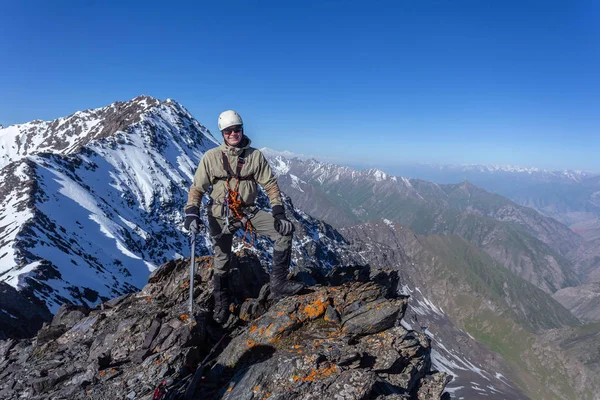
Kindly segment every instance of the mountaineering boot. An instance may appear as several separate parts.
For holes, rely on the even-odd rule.
[[[214,288],[213,297],[214,295],[214,306],[213,319],[219,324],[223,324],[228,321],[229,313],[229,307],[230,301],[228,287],[228,280],[226,274],[215,274],[213,278]]]
[[[295,295],[305,288],[304,283],[287,280],[288,266],[290,265],[291,257],[291,248],[289,248],[284,251],[274,250],[273,253],[273,265],[270,280],[271,298],[276,301],[283,297]]]

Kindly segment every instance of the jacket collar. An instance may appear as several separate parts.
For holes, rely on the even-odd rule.
[[[221,150],[226,152],[226,154],[239,156],[245,149],[249,148],[251,144],[251,140],[246,136],[244,135],[239,145],[239,146],[234,147],[229,145],[224,141],[220,146]]]

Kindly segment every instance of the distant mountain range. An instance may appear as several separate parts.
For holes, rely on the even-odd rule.
[[[600,237],[600,173],[576,170],[551,170],[536,168],[529,168],[507,165],[476,165],[424,164],[400,164],[389,167],[388,174],[402,176],[411,179],[419,179],[440,184],[455,184],[467,181],[479,187],[506,197],[521,205],[533,208],[545,215],[553,218],[568,226],[585,239],[590,240]],[[295,154],[289,151],[281,152],[269,149],[264,150],[273,156],[282,156],[289,159],[296,158],[303,160],[311,159],[307,156]]]
[[[468,182],[441,185],[421,180],[392,176],[378,169],[371,169],[360,171],[314,160],[289,159],[266,151],[279,176],[280,184],[292,198],[297,206],[337,227],[347,226],[366,221],[383,218],[398,222],[420,234],[458,234],[486,250],[493,258],[544,290],[553,292],[561,288],[577,285],[580,280],[573,262],[566,257],[582,245],[584,239],[554,219],[542,215],[529,208],[521,206],[499,195],[487,192]]]
[[[587,239],[600,238],[600,173],[571,170],[554,171],[535,168],[523,168],[511,166],[459,165],[407,165],[396,167],[394,171],[403,176],[422,179],[442,184],[458,183],[466,180],[482,188],[502,195],[522,205],[536,209],[543,214],[554,218],[570,227],[576,232]]]

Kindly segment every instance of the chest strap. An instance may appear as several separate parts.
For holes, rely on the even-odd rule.
[[[222,161],[223,167],[227,174],[226,176],[214,177],[212,180],[213,185],[217,180],[228,180],[233,177],[235,177],[237,181],[250,180],[254,180],[254,175],[240,176],[241,171],[246,161],[245,156],[245,150],[244,149],[238,158],[235,174],[231,169],[228,158],[225,152],[222,152]]]
[[[245,150],[243,150],[241,154],[238,157],[235,174],[232,171],[229,162],[228,158],[225,152],[222,152],[222,156],[223,166],[227,174],[227,178],[231,178],[232,176],[239,180],[240,178],[240,174],[244,164],[245,164],[245,160],[244,156],[245,154]]]

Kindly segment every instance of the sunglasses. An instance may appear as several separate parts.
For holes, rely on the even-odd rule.
[[[222,133],[226,135],[229,135],[233,133],[239,133],[243,131],[242,127],[236,126],[238,127],[233,126],[235,127],[230,127],[223,130]]]

